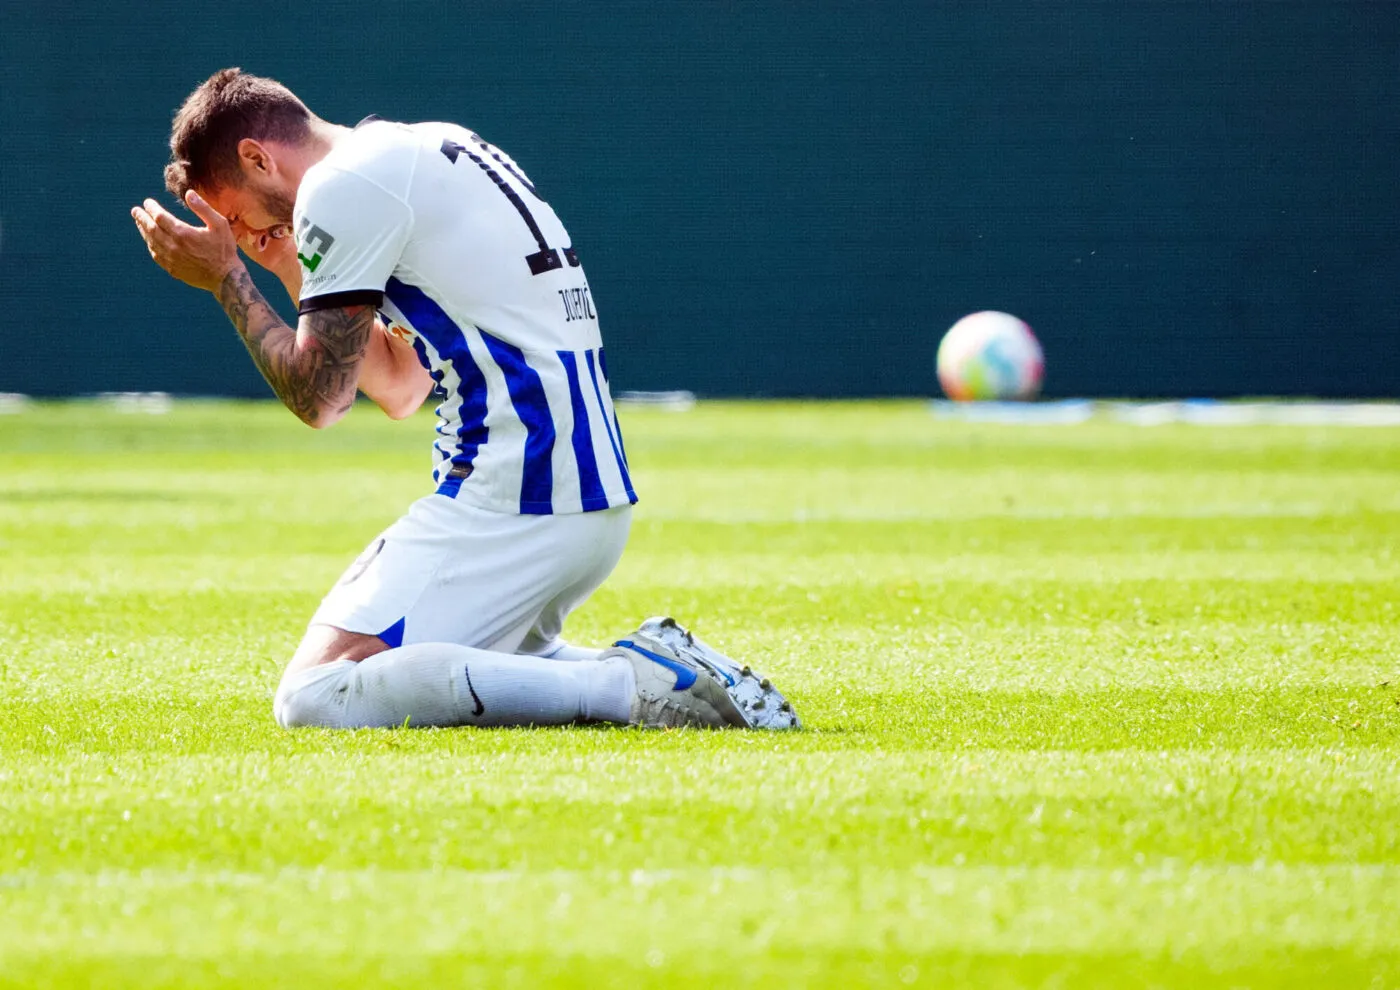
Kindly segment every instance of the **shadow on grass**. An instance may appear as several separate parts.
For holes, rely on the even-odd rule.
[[[803,732],[763,735],[765,742],[794,752],[877,748],[886,751],[948,751],[977,748],[1024,751],[1400,745],[1400,711],[1394,692],[1374,686],[1310,686],[1301,687],[1201,689],[1137,688],[1077,692],[926,690],[915,694],[851,693],[806,704],[796,692],[794,700],[807,726]],[[591,748],[610,733],[626,746],[645,738],[648,745],[703,729],[655,733],[610,726],[575,726],[533,729],[429,729],[438,740],[393,738],[401,730],[283,731],[273,723],[269,697],[246,695],[193,697],[153,691],[80,697],[62,696],[0,699],[0,715],[12,753],[127,752],[178,754],[253,749],[274,752],[305,752],[325,748],[438,747],[443,734],[460,737],[463,747],[564,747],[586,742]],[[708,746],[739,749],[756,741],[750,733],[716,733]]]
[[[701,987],[726,986],[973,986],[995,990],[1016,987],[1128,988],[1133,987],[1292,987],[1391,986],[1400,972],[1400,961],[1394,953],[1375,955],[1343,948],[1285,949],[1243,946],[1226,953],[1177,955],[1122,952],[911,952],[895,947],[884,951],[846,946],[799,952],[739,941],[699,957],[681,945],[651,959],[541,952],[531,953],[467,945],[456,953],[406,951],[400,955],[365,954],[351,950],[325,955],[236,951],[201,955],[173,952],[146,955],[85,953],[74,959],[27,955],[12,958],[0,978],[0,988],[58,985],[158,988],[334,985],[367,987],[412,985]]]

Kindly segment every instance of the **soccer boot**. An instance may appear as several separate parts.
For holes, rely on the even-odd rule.
[[[773,685],[768,678],[718,652],[694,636],[671,617],[653,617],[642,623],[638,634],[664,645],[677,655],[714,671],[725,683],[727,691],[750,728],[765,729],[792,729],[801,727],[801,722],[791,704]]]
[[[723,678],[701,663],[678,655],[664,644],[639,632],[619,641],[600,655],[599,659],[625,657],[633,666],[636,686],[630,713],[630,725],[665,728],[686,726],[710,728],[747,727],[748,723],[729,694]]]

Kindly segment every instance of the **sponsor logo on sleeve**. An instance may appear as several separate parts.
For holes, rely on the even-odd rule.
[[[303,216],[298,233],[299,246],[298,259],[309,272],[314,274],[334,242],[335,238],[322,228],[311,223],[310,219]]]

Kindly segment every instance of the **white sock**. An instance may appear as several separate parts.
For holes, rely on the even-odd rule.
[[[284,677],[273,704],[277,720],[283,727],[316,726],[337,728],[382,727],[555,725],[587,720],[627,723],[636,680],[630,662],[623,658],[569,662],[491,652],[447,643],[422,643],[388,650],[359,662],[345,660],[304,669]]]
[[[545,652],[533,655],[560,661],[582,661],[595,660],[604,650],[576,646],[567,643],[563,643]]]

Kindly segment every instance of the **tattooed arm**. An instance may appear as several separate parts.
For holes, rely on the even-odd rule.
[[[392,419],[403,419],[416,412],[432,389],[434,383],[428,371],[420,362],[412,346],[393,334],[376,318],[359,369],[358,388]],[[268,231],[243,228],[238,243],[244,254],[252,261],[276,275],[286,290],[294,306],[299,304],[302,286],[302,267],[293,238]],[[233,227],[238,234],[241,225],[235,221]]]
[[[213,293],[225,310],[264,377],[284,404],[307,424],[320,429],[339,420],[354,402],[359,374],[374,321],[373,307],[359,305],[313,311],[301,317],[296,330],[284,324],[264,299],[238,255],[236,238],[229,222],[192,191],[186,197],[187,204],[207,225],[201,229],[180,221],[150,198],[131,213],[153,259],[174,277]]]
[[[253,282],[246,268],[240,265],[224,277],[215,294],[234,325],[259,370],[286,407],[312,428],[324,428],[339,420],[354,404],[360,371],[374,325],[375,309],[366,305],[321,309],[302,315],[295,330],[283,323]]]

